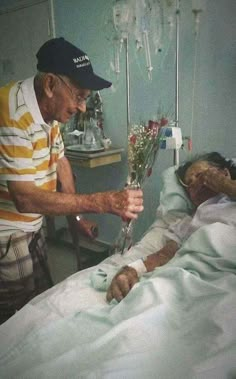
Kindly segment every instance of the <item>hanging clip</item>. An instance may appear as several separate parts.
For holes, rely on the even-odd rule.
[[[186,141],[187,139],[187,145],[188,151],[192,151],[192,140],[190,136],[183,136],[183,141]],[[182,148],[184,148],[184,142],[182,145]]]

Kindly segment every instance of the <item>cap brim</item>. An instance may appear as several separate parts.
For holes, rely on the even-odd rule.
[[[74,79],[82,88],[92,90],[101,90],[105,88],[109,88],[112,84],[112,83],[94,74],[90,74],[92,75],[86,75],[86,77],[75,77],[71,78]]]

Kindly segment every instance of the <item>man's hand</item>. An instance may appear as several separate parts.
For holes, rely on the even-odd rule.
[[[125,266],[115,275],[107,292],[107,296],[106,297],[108,302],[110,302],[113,298],[117,300],[119,302],[127,295],[134,285],[135,284],[139,281],[137,272],[134,268],[127,266]]]
[[[84,218],[80,218],[80,220],[77,220],[78,229],[79,233],[85,236],[85,237],[89,237],[90,239],[94,239],[98,237],[98,225],[94,222],[90,220]]]
[[[115,214],[121,217],[125,220],[137,219],[139,213],[143,211],[143,194],[142,190],[138,189],[126,189],[121,191],[107,192],[107,206],[109,206],[108,212]]]

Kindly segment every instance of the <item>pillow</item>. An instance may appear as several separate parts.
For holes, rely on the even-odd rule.
[[[164,171],[161,176],[163,184],[163,187],[160,194],[160,205],[158,208],[158,213],[164,216],[170,213],[179,214],[183,213],[191,214],[193,210],[193,205],[186,193],[183,187],[179,183],[175,173],[177,166],[172,166]]]
[[[160,194],[160,205],[157,210],[157,214],[159,217],[168,215],[173,214],[181,217],[181,214],[192,214],[194,207],[192,203],[188,197],[183,187],[179,183],[177,178],[175,174],[175,170],[176,170],[178,166],[173,166],[163,171],[161,178],[163,183],[163,187]],[[231,158],[233,162],[236,162],[236,158]]]

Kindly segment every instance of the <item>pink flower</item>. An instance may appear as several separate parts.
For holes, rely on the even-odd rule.
[[[168,123],[168,119],[164,117],[162,117],[160,121],[160,125],[163,126],[167,125]]]
[[[148,122],[148,129],[150,130],[157,129],[157,126],[158,128],[160,124],[158,123],[160,122],[150,120]]]
[[[148,123],[148,129],[151,133],[152,137],[155,137],[158,133],[158,131],[160,127],[160,123],[156,121],[149,120]]]
[[[133,144],[135,144],[137,139],[138,138],[134,135],[130,136],[130,142]]]

